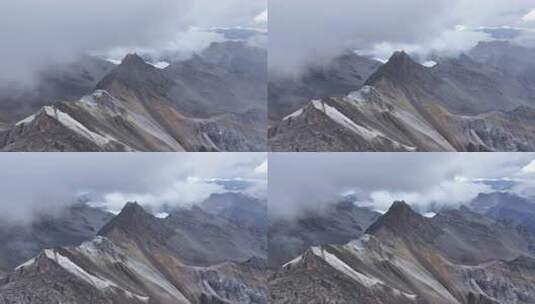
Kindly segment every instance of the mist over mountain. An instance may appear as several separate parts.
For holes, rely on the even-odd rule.
[[[5,303],[161,303],[267,303],[266,269],[268,220],[266,194],[267,160],[265,154],[95,154],[76,153],[72,154],[10,154],[0,160],[1,174],[10,176],[1,186],[3,195],[0,215],[0,302]],[[31,183],[32,192],[26,188]]]
[[[38,101],[32,104],[20,96],[5,104],[15,106],[17,112],[11,116],[11,127],[0,133],[1,149],[5,151],[183,151],[265,151],[266,102],[267,97],[265,88],[267,55],[264,49],[250,46],[244,41],[226,41],[212,44],[201,53],[186,60],[172,60],[164,67],[148,62],[136,54],[127,55],[120,64],[95,77],[82,94],[82,88],[72,96],[63,96],[61,90],[54,94],[73,99],[51,101],[39,92],[33,93]],[[20,105],[28,104],[24,118],[19,117],[24,109]],[[70,86],[65,86],[64,90],[70,90]],[[48,80],[43,85],[49,86]]]
[[[533,49],[507,41],[481,42],[467,53],[454,57],[433,57],[432,65],[415,59],[405,52],[395,52],[386,63],[380,66],[361,84],[355,81],[353,89],[340,89],[327,97],[319,93],[312,97],[302,96],[296,101],[292,94],[279,95],[275,92],[270,99],[273,108],[288,111],[281,113],[271,109],[269,114],[276,119],[269,131],[270,149],[274,151],[395,151],[399,152],[430,151],[533,151],[535,141],[532,137],[534,106],[533,77],[534,65],[532,57]],[[337,86],[331,85],[334,91]],[[286,92],[279,87],[278,91]]]
[[[443,207],[457,207],[468,204],[481,193],[492,193],[498,191],[504,191],[528,198],[533,197],[533,163],[534,155],[530,153],[486,154],[456,153],[426,153],[422,154],[410,153],[361,153],[357,155],[350,153],[307,153],[296,155],[289,153],[269,155],[269,187],[270,217],[284,219],[298,218],[309,210],[325,212],[333,208],[333,205],[349,195],[357,206],[364,207],[383,213],[389,208],[392,201],[399,200],[408,201],[419,213],[437,212]],[[505,191],[497,185],[510,184]]]
[[[87,154],[83,153],[65,154],[7,154],[0,160],[1,172],[4,181],[0,187],[3,194],[0,210],[0,222],[6,224],[27,225],[44,216],[60,216],[65,208],[81,201],[93,207],[117,214],[127,201],[139,201],[151,213],[156,214],[176,208],[197,205],[210,198],[212,194],[235,193],[258,199],[266,199],[266,156],[262,154],[221,155],[217,154]],[[32,191],[26,191],[24,185],[32,184]],[[234,187],[238,182],[241,186],[238,190]]]
[[[266,103],[267,55],[267,14],[265,1],[223,1],[217,4],[204,1],[172,1],[162,0],[155,3],[116,3],[112,6],[77,4],[61,1],[46,7],[34,1],[25,1],[15,4],[5,4],[2,12],[17,12],[1,18],[5,26],[4,39],[11,42],[1,55],[5,67],[13,72],[0,76],[0,151],[42,152],[108,152],[263,151],[267,150],[265,137],[267,109]],[[40,10],[39,18],[28,18],[29,11]],[[119,12],[112,17],[102,10]],[[98,20],[98,26],[94,26],[94,20]]]
[[[266,11],[266,3],[262,1],[222,1],[216,4],[203,0],[199,1],[181,0],[177,1],[161,0],[150,3],[142,1],[118,1],[111,4],[101,1],[94,3],[75,3],[68,1],[58,1],[50,5],[31,0],[27,0],[14,3],[2,3],[2,27],[6,29],[2,34],[2,40],[11,42],[1,50],[2,65],[12,72],[1,73],[0,80],[32,83],[37,73],[51,65],[68,63],[81,54],[94,53],[106,53],[119,49],[141,50],[186,49],[196,45],[198,51],[207,44],[203,40],[207,39],[211,42],[218,39],[217,35],[207,35],[202,32],[208,31],[213,27],[252,27],[264,29],[267,25],[255,17]],[[190,27],[194,27],[203,31],[192,31]],[[32,11],[40,11],[37,15]]]
[[[529,15],[535,4],[532,0],[511,2],[506,0],[485,1],[461,0],[428,2],[419,0],[394,1],[390,0],[362,1],[337,0],[329,3],[310,3],[304,0],[289,2],[282,0],[269,1],[270,17],[270,70],[295,75],[305,71],[311,63],[326,63],[348,49],[355,49],[386,61],[395,50],[404,50],[425,57],[435,53],[452,56],[468,50],[476,45],[480,41],[493,40],[499,31],[516,30],[516,35],[509,38],[525,45],[533,45],[533,29],[535,25]]]
[[[48,303],[52,301],[83,303],[94,300],[119,303],[267,303],[264,268],[266,255],[265,235],[253,234],[253,230],[262,230],[267,221],[265,207],[255,201],[243,202],[245,198],[226,193],[227,198],[224,207],[210,215],[200,207],[178,209],[164,219],[153,216],[135,202],[127,203],[119,214],[110,218],[97,232],[98,236],[87,236],[86,240],[68,248],[67,239],[59,239],[55,247],[41,247],[42,251],[10,272],[0,285],[0,299],[7,302],[26,303]],[[248,209],[260,215],[259,221],[251,223],[250,229],[241,229],[235,223],[243,222],[240,213],[248,203]],[[222,196],[211,198],[208,204],[217,206]],[[203,247],[217,245],[218,250]],[[50,235],[43,230],[43,235]]]
[[[533,194],[534,155],[530,153],[484,154],[454,153],[357,153],[320,153],[304,154],[297,157],[290,153],[270,155],[270,183],[268,207],[270,221],[269,232],[268,285],[270,300],[274,303],[355,303],[467,303],[532,303],[535,299],[534,278],[535,236],[533,228],[535,198]]]
[[[397,201],[367,229],[364,235],[342,244],[321,244],[312,247],[280,267],[269,279],[270,298],[275,303],[285,303],[290,300],[295,303],[351,303],[357,301],[381,303],[530,303],[535,297],[531,282],[534,278],[533,267],[534,263],[531,237],[492,219],[472,212],[464,207],[459,210],[446,210],[430,218],[418,214],[405,202]]]
[[[268,135],[270,151],[281,152],[463,152],[525,152],[534,150],[534,70],[535,25],[532,11],[535,6],[534,1],[468,1],[464,0],[427,2],[418,0],[397,2],[389,0],[356,2],[341,0],[330,3],[309,4],[305,1],[294,1],[291,5],[281,0],[270,3],[272,22],[270,46],[269,112],[270,126]]]

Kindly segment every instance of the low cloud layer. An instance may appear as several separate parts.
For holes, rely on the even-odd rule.
[[[490,192],[498,190],[498,185],[506,181],[514,181],[508,189],[524,196],[531,196],[535,194],[535,154],[526,153],[484,154],[446,153],[412,153],[408,154],[390,153],[338,153],[290,154],[281,153],[270,155],[269,188],[269,210],[272,216],[292,217],[297,216],[304,210],[326,208],[340,200],[342,196],[350,193],[356,195],[358,204],[384,212],[394,200],[404,200],[424,211],[436,205],[447,205],[456,206],[468,202],[482,192]]]
[[[357,49],[386,59],[394,50],[403,49],[424,55],[434,51],[452,54],[469,48],[479,41],[493,38],[490,34],[477,30],[482,27],[516,27],[528,30],[535,28],[535,20],[532,16],[535,5],[535,0],[385,0],[362,0],[358,1],[346,0],[322,1],[295,0],[291,1],[273,0],[269,2],[270,18],[270,67],[271,71],[294,73],[307,64],[321,62],[329,59],[346,49]]]
[[[212,194],[229,191],[224,183],[216,183],[215,180],[246,180],[250,186],[238,190],[245,193],[265,198],[267,173],[261,169],[266,159],[266,155],[262,153],[178,154],[109,154],[63,153],[59,154],[7,154],[0,158],[0,191],[2,195],[0,207],[0,222],[29,222],[41,213],[53,213],[70,204],[75,203],[80,196],[89,197],[91,204],[103,207],[113,212],[118,212],[127,201],[137,201],[157,211],[162,205],[177,206],[186,206],[201,202]]]
[[[190,45],[196,42],[182,42],[184,38],[195,39],[200,37],[181,34],[193,28],[230,27],[266,27],[256,17],[266,9],[266,0],[224,0],[220,1],[198,0],[126,0],[106,1],[102,0],[86,1],[55,0],[51,1],[30,0],[0,1],[0,39],[3,43],[0,49],[0,63],[2,67],[0,74],[0,81],[30,81],[36,72],[50,64],[63,63],[84,52],[103,52],[118,48],[161,48],[173,43]]]

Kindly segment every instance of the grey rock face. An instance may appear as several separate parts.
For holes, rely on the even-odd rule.
[[[260,200],[238,193],[225,193],[221,194],[213,194],[205,201],[200,206],[204,211],[220,218],[224,218],[234,225],[242,231],[254,237],[253,244],[245,246],[256,249],[255,256],[259,257],[268,258],[265,254],[268,250],[267,237],[268,231],[267,202]]]
[[[476,212],[491,218],[503,225],[518,232],[522,237],[528,248],[531,253],[535,252],[535,203],[528,199],[512,194],[504,192],[497,192],[488,194],[481,194],[469,204],[469,207]]]
[[[535,219],[535,202],[511,193],[503,192],[495,192],[488,194],[479,194],[469,205],[474,211],[492,218],[503,223],[514,227],[521,226],[531,232],[535,233],[535,227],[532,220]]]
[[[409,103],[399,107],[395,98],[381,93],[375,87],[367,86],[359,91],[354,92],[343,98],[331,98],[313,101],[302,109],[286,117],[278,124],[270,129],[269,134],[270,149],[274,151],[407,151],[451,151],[456,150],[445,136],[434,126],[434,122],[427,121],[428,114],[424,110],[420,111]]]
[[[252,111],[241,114],[223,114],[205,119],[185,117],[169,105],[156,102],[148,106],[139,103],[135,99],[129,101],[113,97],[106,91],[97,91],[93,94],[75,102],[67,102],[45,107],[37,113],[6,130],[0,133],[0,145],[4,151],[71,151],[75,152],[112,151],[258,151],[265,150],[265,129],[258,119],[262,114]]]

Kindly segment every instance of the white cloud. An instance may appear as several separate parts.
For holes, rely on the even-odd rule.
[[[266,153],[178,153],[106,154],[81,153],[33,154],[7,154],[0,158],[0,192],[2,196],[0,207],[0,221],[10,220],[23,222],[32,220],[36,214],[44,212],[53,212],[75,202],[81,193],[85,194],[97,204],[118,212],[127,201],[136,201],[140,203],[157,207],[162,204],[181,205],[193,204],[202,200],[211,194],[221,192],[223,187],[210,181],[214,179],[236,180],[240,179],[253,181],[253,185],[245,191],[265,196],[266,174],[259,174],[254,170],[266,161]]]
[[[456,178],[453,180],[449,180],[428,188],[424,188],[420,191],[402,192],[391,192],[387,190],[374,191],[370,195],[370,201],[362,203],[364,205],[371,206],[375,209],[384,212],[390,207],[393,201],[402,200],[415,207],[422,212],[430,212],[432,207],[438,205],[459,206],[467,203],[474,199],[479,193],[492,192],[491,187],[481,184],[475,184],[465,178]]]
[[[350,0],[314,1],[304,0],[270,0],[269,4],[270,42],[270,69],[285,72],[294,73],[309,64],[321,63],[339,54],[345,49],[384,50],[386,45],[390,50],[404,49],[408,51],[412,49],[421,56],[432,52],[457,53],[473,46],[480,40],[487,39],[489,35],[468,30],[479,27],[521,26],[523,15],[535,6],[535,0],[432,0],[362,0],[356,1]],[[373,57],[389,58],[391,54],[377,54]]]
[[[119,213],[126,202],[137,202],[145,206],[150,206],[153,210],[157,211],[164,205],[175,207],[187,207],[202,202],[208,198],[213,194],[226,192],[223,186],[207,182],[198,178],[193,177],[189,177],[185,180],[175,182],[164,189],[157,191],[151,191],[143,193],[127,192],[113,192],[104,194],[103,201],[100,205],[114,213]]]
[[[265,10],[267,5],[265,0],[145,0],[83,1],[61,0],[48,1],[34,0],[18,0],[16,1],[0,1],[0,41],[4,41],[0,50],[0,62],[2,66],[0,73],[0,81],[12,80],[30,82],[36,72],[46,68],[50,65],[72,61],[79,53],[96,52],[105,52],[116,48],[157,49],[169,42],[187,49],[195,49],[205,44],[201,41],[211,37],[202,36],[198,33],[187,33],[191,27],[207,29],[220,26],[226,27],[251,26],[255,16]]]
[[[535,160],[532,161],[521,169],[521,172],[525,174],[530,174],[535,173]]]
[[[472,199],[480,192],[491,191],[492,183],[485,183],[481,181],[515,181],[515,186],[511,191],[524,195],[535,194],[535,175],[520,175],[522,168],[535,158],[532,153],[392,153],[315,153],[295,155],[291,153],[277,153],[269,156],[269,211],[272,216],[295,216],[306,209],[323,209],[340,200],[340,194],[355,192],[358,202],[369,205],[374,209],[385,211],[394,200],[405,200],[410,204],[419,207],[423,213],[430,204],[456,206]]]
[[[263,163],[256,167],[254,171],[258,174],[264,175],[268,173],[268,163],[267,158]]]
[[[223,35],[214,32],[214,31],[193,27],[189,27],[183,31],[179,31],[167,40],[155,44],[150,47],[132,46],[126,47],[122,46],[99,52],[93,52],[94,54],[105,58],[112,62],[120,63],[127,54],[134,53],[141,54],[145,57],[151,58],[155,61],[161,58],[162,54],[171,53],[178,59],[187,59],[195,53],[200,52],[214,42],[220,42],[225,40]]]
[[[528,13],[522,17],[522,21],[526,23],[528,23],[535,22],[535,8]]]
[[[267,25],[268,21],[268,13],[267,9],[265,10],[254,18],[254,22],[259,25]]]

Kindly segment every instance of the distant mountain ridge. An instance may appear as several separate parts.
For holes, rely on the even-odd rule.
[[[348,201],[342,201],[330,207],[328,211],[309,211],[297,218],[285,219],[275,219],[270,223],[269,236],[269,266],[276,269],[296,256],[301,254],[310,247],[325,244],[344,244],[362,235],[371,224],[378,218],[380,214],[366,208],[359,207]]]
[[[64,246],[77,245],[94,237],[102,226],[114,216],[112,214],[97,208],[93,208],[83,203],[77,203],[53,215],[44,215],[40,216],[30,224],[22,224],[18,225],[5,223],[0,226],[0,240],[3,244],[0,248],[0,270],[9,271],[36,255],[44,248],[52,248],[58,246]]]
[[[381,66],[381,62],[362,56],[360,56],[353,52],[347,52],[322,65],[310,67],[299,76],[286,76],[274,74],[270,76],[268,87],[269,95],[268,104],[270,120],[277,121],[281,119],[288,114],[297,110],[312,99],[337,96],[342,96],[361,87],[369,77]]]

